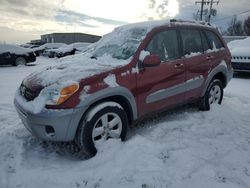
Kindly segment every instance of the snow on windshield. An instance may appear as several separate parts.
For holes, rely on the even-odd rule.
[[[112,32],[104,36],[103,37],[100,41],[90,46],[90,48],[89,52],[92,52],[93,57],[100,57],[106,54],[110,55],[114,58],[119,59],[123,59],[125,60],[131,57],[135,52],[141,42],[145,37],[147,33],[147,29],[143,27],[125,28],[127,27],[120,27],[118,28],[117,28]]]

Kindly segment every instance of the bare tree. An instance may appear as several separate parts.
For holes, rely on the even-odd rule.
[[[250,16],[247,16],[249,17],[245,19],[244,24],[244,31],[246,35],[250,36]]]
[[[240,36],[244,34],[243,26],[242,25],[242,21],[237,20],[237,18],[238,17],[234,16],[229,23],[227,31],[228,35],[235,36]]]

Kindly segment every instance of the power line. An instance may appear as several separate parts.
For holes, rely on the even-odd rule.
[[[224,17],[220,19],[214,21],[212,22],[217,22],[230,18],[234,16],[236,16],[247,13],[248,12],[250,12],[250,10],[249,10],[236,14],[234,14],[230,16]]]

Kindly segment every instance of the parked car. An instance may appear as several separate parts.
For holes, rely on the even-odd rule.
[[[16,93],[14,101],[17,111],[25,126],[32,134],[44,140],[57,141],[75,141],[83,153],[90,157],[95,155],[97,151],[96,146],[110,138],[118,138],[124,141],[127,131],[127,127],[137,120],[141,119],[147,115],[188,103],[197,102],[200,110],[208,110],[215,104],[221,104],[223,96],[223,90],[232,77],[231,56],[226,44],[217,30],[211,26],[197,23],[172,20],[173,21],[156,21],[133,24],[118,27],[112,32],[104,36],[101,40],[94,44],[84,53],[63,59],[60,64],[37,73],[32,74],[25,78]]]
[[[228,44],[229,49],[232,55],[232,65],[234,69],[235,72],[250,72],[250,37],[247,38],[242,40],[238,40],[232,41],[229,43]]]
[[[84,51],[85,51],[90,43],[85,43],[77,42],[79,43],[74,43],[67,45],[66,44],[61,46],[61,47],[54,49],[49,49],[44,51],[43,55],[48,56],[50,58],[58,57],[59,58],[70,55],[72,55],[83,52]]]
[[[0,44],[0,65],[6,65],[10,64],[14,66],[21,65],[26,65],[27,63],[34,62],[36,59],[36,57],[32,50],[21,47],[16,45],[6,44]]]
[[[35,48],[33,48],[33,50],[36,55],[37,56],[38,56],[44,53],[45,50],[53,49],[57,49],[62,46],[67,44],[61,43],[47,43],[45,44]]]
[[[73,43],[69,45],[65,46],[63,46],[53,51],[55,51],[55,56],[59,58],[64,57],[69,55],[73,55],[79,53],[81,53],[87,50],[88,46],[92,43],[88,43],[78,42],[77,43]]]
[[[21,47],[28,48],[36,48],[44,44],[35,44],[28,43],[20,45]]]

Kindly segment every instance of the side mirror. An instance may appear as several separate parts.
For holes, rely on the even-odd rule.
[[[142,67],[154,67],[160,65],[161,61],[159,56],[157,55],[149,55],[145,57],[142,63]]]

